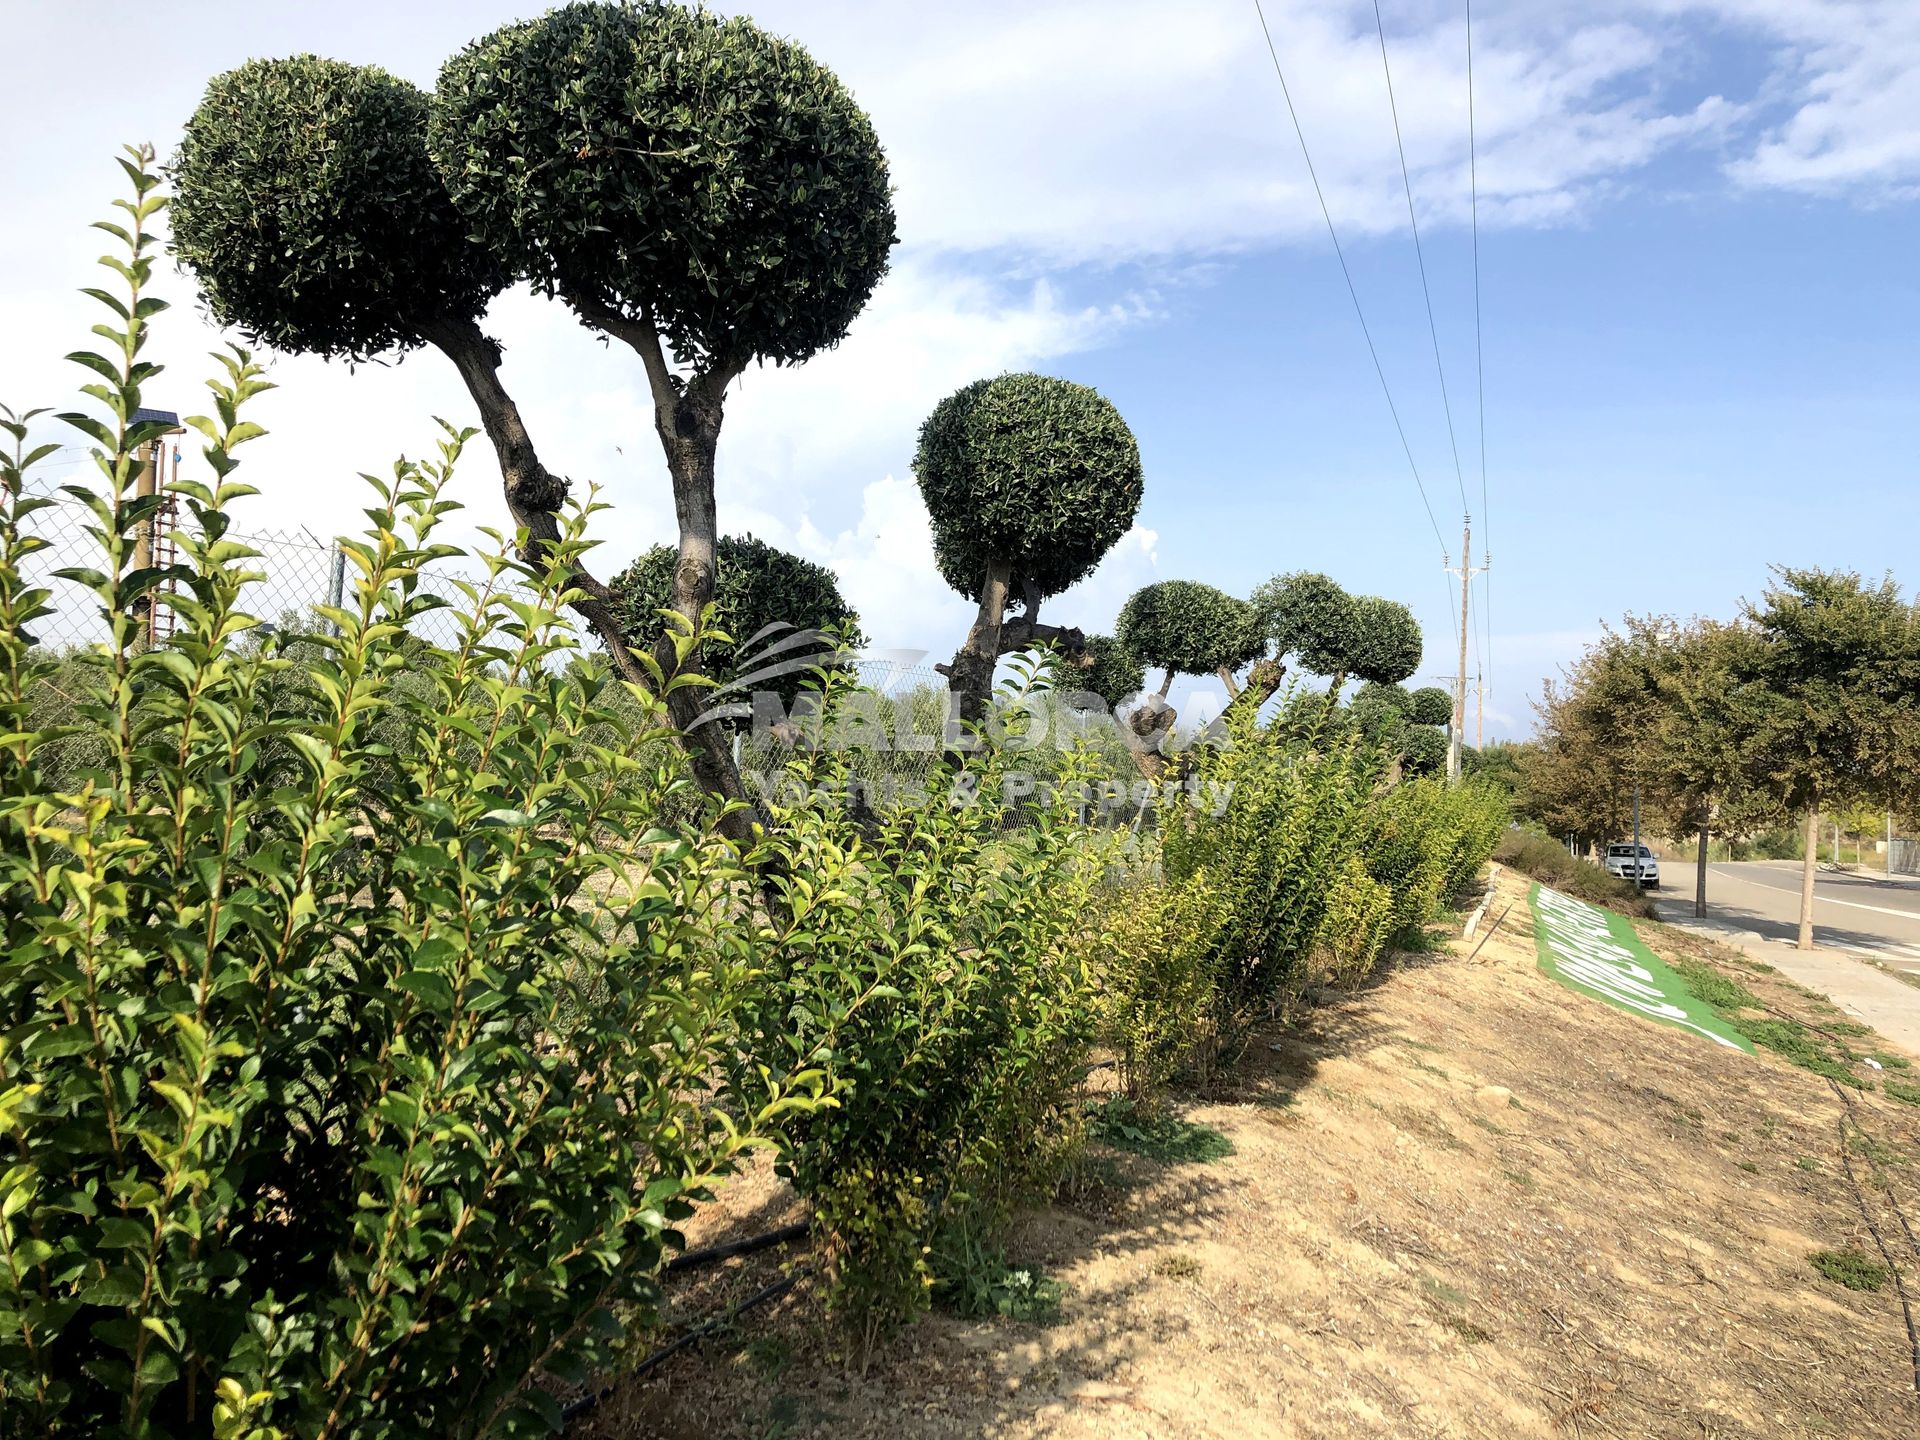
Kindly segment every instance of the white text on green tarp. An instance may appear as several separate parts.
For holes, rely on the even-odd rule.
[[[1531,896],[1540,969],[1570,987],[1656,1021],[1699,1033],[1719,1044],[1752,1054],[1752,1046],[1687,989],[1681,979],[1647,948],[1624,917],[1535,884]]]

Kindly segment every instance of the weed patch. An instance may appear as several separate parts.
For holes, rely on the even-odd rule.
[[[1855,1056],[1843,1045],[1830,1042],[1829,1036],[1855,1036],[1872,1033],[1870,1029],[1850,1020],[1832,1020],[1816,1031],[1796,1020],[1769,1015],[1754,1016],[1743,1012],[1765,1009],[1763,1002],[1746,987],[1714,967],[1697,960],[1674,957],[1667,961],[1692,994],[1710,1006],[1742,1036],[1804,1070],[1863,1090],[1868,1086],[1854,1071]]]
[[[1668,961],[1669,966],[1683,981],[1695,996],[1718,1010],[1727,1011],[1761,1007],[1759,999],[1744,986],[1710,966],[1699,961],[1676,958]]]
[[[1920,1106],[1920,1085],[1894,1078],[1888,1078],[1884,1083],[1884,1090],[1887,1096],[1895,1100],[1906,1104]]]
[[[943,1236],[934,1253],[934,1300],[964,1318],[981,1319],[997,1316],[1027,1323],[1049,1325],[1058,1321],[1066,1287],[1034,1266],[1012,1266],[1001,1249],[986,1245],[968,1232],[956,1229]]]
[[[1890,1278],[1890,1270],[1867,1257],[1863,1252],[1853,1249],[1816,1251],[1809,1255],[1809,1261],[1822,1276],[1850,1290],[1872,1292],[1882,1289]]]
[[[1186,1121],[1169,1113],[1151,1111],[1120,1095],[1088,1108],[1089,1136],[1107,1145],[1163,1163],[1211,1163],[1235,1153],[1232,1142],[1216,1128]]]

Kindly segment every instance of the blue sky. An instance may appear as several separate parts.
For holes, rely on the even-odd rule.
[[[720,487],[722,528],[751,531],[834,565],[877,642],[950,654],[969,610],[934,574],[910,466],[917,422],[943,394],[977,375],[1028,367],[1099,385],[1135,427],[1148,470],[1140,522],[1091,582],[1048,605],[1048,618],[1104,629],[1129,590],[1153,578],[1201,578],[1240,594],[1276,571],[1308,567],[1414,605],[1428,634],[1426,677],[1454,668],[1440,548],[1416,494],[1310,191],[1250,0],[1209,0],[1179,9],[1138,1],[929,6],[792,2],[739,7],[806,44],[868,104],[895,170],[903,241],[893,272],[843,347],[795,371],[750,373],[730,405]],[[1912,571],[1920,320],[1920,4],[1805,0],[1484,0],[1475,10],[1490,541],[1489,731],[1524,734],[1538,683],[1623,610],[1729,614],[1777,562]],[[0,100],[0,176],[11,202],[0,240],[0,398],[17,407],[67,400],[59,357],[84,336],[92,245],[83,227],[115,193],[114,146],[145,137],[168,149],[208,75],[248,57],[312,50],[379,64],[429,86],[442,57],[473,35],[537,7],[511,4],[152,5],[138,83],[77,88],[87,52],[124,12],[93,0],[51,6],[8,0],[16,79]],[[1267,12],[1446,546],[1457,547],[1461,504],[1436,382],[1369,2],[1273,0]],[[448,364],[427,352],[389,370],[280,358],[248,479],[263,489],[241,528],[350,528],[361,504],[352,476],[430,443],[430,415],[472,416]],[[670,533],[671,505],[636,366],[530,295],[505,295],[488,321],[508,347],[508,376],[552,465],[607,487],[606,569]],[[1461,7],[1427,0],[1382,0],[1469,502],[1480,506]],[[190,412],[214,333],[193,314],[187,282],[171,275],[156,403]],[[474,523],[498,523],[497,484],[475,454],[461,483]]]

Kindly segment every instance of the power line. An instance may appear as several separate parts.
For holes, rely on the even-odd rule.
[[[1410,174],[1404,150],[1379,2],[1373,0],[1385,79],[1409,212],[1409,216],[1442,398],[1463,512],[1470,509],[1465,491],[1463,472],[1460,461],[1428,280],[1411,189]]]
[[[1362,306],[1322,188],[1304,134],[1260,0],[1253,0],[1263,34],[1318,201],[1378,378],[1419,494],[1444,560],[1448,553],[1427,495]]]
[[[1487,684],[1491,683],[1493,650],[1491,638],[1490,506],[1488,492],[1480,270],[1477,216],[1477,144],[1473,71],[1473,37],[1470,0],[1465,0],[1470,163],[1470,204],[1474,285],[1474,305],[1480,472],[1482,494],[1483,598],[1481,617],[1487,667]]]

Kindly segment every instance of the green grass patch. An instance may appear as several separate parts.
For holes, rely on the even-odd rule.
[[[1692,959],[1674,958],[1667,961],[1692,994],[1713,1008],[1730,1026],[1756,1046],[1768,1050],[1800,1068],[1859,1089],[1870,1088],[1855,1072],[1856,1056],[1842,1044],[1834,1043],[1828,1036],[1869,1034],[1871,1029],[1850,1021],[1834,1021],[1822,1027],[1830,1035],[1824,1035],[1795,1020],[1768,1015],[1751,1015],[1742,1012],[1764,1009],[1762,1002],[1748,988],[1709,965]]]
[[[1911,1068],[1911,1063],[1907,1058],[1882,1051],[1876,1050],[1869,1053],[1870,1057],[1886,1069],[1897,1070],[1906,1070]]]
[[[1770,1050],[1798,1067],[1859,1089],[1866,1089],[1867,1085],[1854,1071],[1850,1052],[1829,1048],[1818,1034],[1796,1021],[1776,1018],[1747,1018],[1729,1014],[1728,1022],[1757,1046]]]
[[[1809,1261],[1822,1276],[1850,1290],[1872,1292],[1882,1289],[1890,1278],[1890,1271],[1857,1249],[1815,1251],[1809,1255]]]
[[[1698,961],[1676,958],[1667,960],[1669,967],[1678,975],[1695,996],[1718,1010],[1730,1012],[1748,1008],[1759,1008],[1761,1003],[1747,988],[1710,966]]]
[[[1091,1137],[1107,1145],[1163,1163],[1210,1163],[1234,1154],[1234,1145],[1221,1131],[1209,1126],[1190,1122],[1168,1112],[1146,1110],[1125,1096],[1114,1096],[1088,1108],[1089,1132]]]
[[[1422,1275],[1421,1280],[1421,1289],[1432,1298],[1454,1306],[1466,1306],[1472,1303],[1471,1297],[1459,1288],[1445,1281],[1429,1275]]]
[[[1852,1153],[1864,1156],[1871,1164],[1882,1167],[1908,1164],[1909,1157],[1897,1148],[1886,1144],[1857,1129],[1848,1137],[1847,1147]]]
[[[1888,1097],[1906,1104],[1920,1106],[1920,1085],[1889,1076],[1883,1083],[1884,1091]]]

